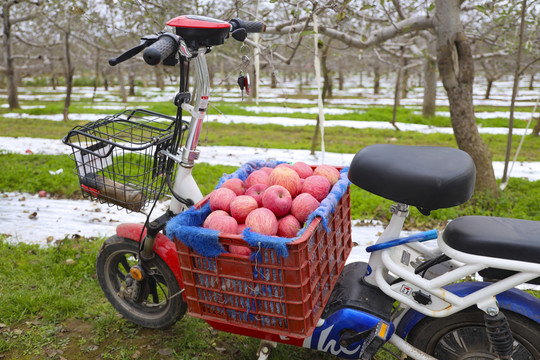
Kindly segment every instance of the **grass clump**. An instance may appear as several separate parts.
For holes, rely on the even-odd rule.
[[[32,155],[10,154],[0,154],[0,166],[4,169],[0,174],[0,190],[12,192],[19,191],[33,193],[37,193],[42,190],[46,190],[50,195],[59,197],[70,198],[76,196],[79,192],[77,176],[73,173],[74,163],[68,156],[62,155]],[[48,171],[59,172],[56,174],[52,174]]]

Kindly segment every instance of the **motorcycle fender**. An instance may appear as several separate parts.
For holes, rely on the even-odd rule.
[[[156,237],[153,249],[154,251],[161,259],[165,261],[175,276],[179,283],[181,288],[184,288],[177,251],[173,242],[166,236],[159,232]],[[116,229],[116,234],[121,237],[127,238],[139,242],[146,234],[146,228],[141,237],[141,231],[144,225],[129,223],[118,225]]]
[[[500,308],[509,311],[522,315],[540,324],[540,299],[524,291],[513,288],[506,291],[496,296]],[[405,338],[415,325],[419,323],[426,315],[418,312],[410,308],[403,317],[397,328],[396,333],[400,337]],[[490,283],[482,282],[464,282],[450,285],[445,288],[454,294],[463,297],[490,285]]]

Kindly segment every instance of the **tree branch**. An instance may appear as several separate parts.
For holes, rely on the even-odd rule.
[[[352,47],[360,49],[365,49],[379,44],[387,40],[395,37],[399,35],[414,31],[429,29],[434,27],[433,17],[419,16],[401,21],[391,26],[388,26],[372,33],[368,39],[364,41],[357,37],[353,37],[341,31],[325,26],[319,26],[319,32],[329,37],[340,41]],[[303,26],[297,24],[283,27],[279,25],[272,27],[267,27],[266,32],[273,34],[284,34],[309,30],[313,30],[313,26]]]
[[[58,42],[46,44],[39,44],[33,43],[28,40],[21,37],[21,36],[17,34],[13,36],[15,38],[20,41],[20,42],[33,47],[41,47],[46,48],[55,46],[61,44]]]
[[[393,3],[396,10],[398,14],[398,18],[399,20],[403,20],[407,17],[404,16],[404,13],[400,3],[399,0],[392,0]]]
[[[500,50],[499,52],[491,53],[485,53],[473,55],[473,60],[481,60],[496,57],[502,56],[506,56],[511,55],[505,50]]]
[[[15,24],[26,21],[31,20],[37,17],[37,14],[33,14],[23,17],[11,20],[10,19],[11,24]]]
[[[540,57],[537,57],[528,63],[520,70],[519,74],[520,76],[531,66],[535,63],[540,60]]]

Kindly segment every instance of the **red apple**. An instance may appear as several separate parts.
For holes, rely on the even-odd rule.
[[[238,234],[242,234],[244,230],[247,226],[245,223],[241,223],[239,224],[238,225]]]
[[[309,193],[319,202],[323,200],[328,194],[330,190],[331,186],[329,181],[326,177],[319,175],[313,175],[305,179],[302,189],[301,193]]]
[[[319,202],[311,194],[305,193],[300,194],[293,200],[291,208],[291,214],[297,218],[300,223],[304,223],[307,219],[310,214],[319,207]]]
[[[252,197],[257,201],[258,207],[262,207],[262,195],[264,192],[268,187],[267,185],[263,184],[256,184],[247,189],[246,194],[247,195]]]
[[[230,205],[230,210],[231,216],[239,222],[244,222],[248,214],[252,211],[258,208],[258,204],[256,200],[252,197],[247,195],[240,195],[233,200]]]
[[[259,170],[261,170],[265,171],[269,176],[270,174],[274,169],[270,167],[263,167]]]
[[[339,179],[340,178],[340,174],[338,170],[334,167],[329,165],[326,165],[322,164],[324,165],[319,165],[314,171],[313,175],[320,175],[325,177],[329,180],[331,185],[333,186]]]
[[[287,189],[293,198],[297,195],[298,189],[298,185],[300,178],[294,169],[286,167],[278,167],[272,171],[269,177],[269,185],[280,185]]]
[[[305,179],[301,178],[300,179],[298,185],[297,194],[300,194],[302,191],[303,185],[305,181]]]
[[[41,197],[45,197],[47,196],[47,192],[45,190],[41,190],[40,192],[39,190],[38,196]]]
[[[245,181],[245,188],[248,189],[252,186],[256,184],[262,184],[269,185],[268,181],[269,177],[269,175],[263,170],[256,170],[250,174]]]
[[[243,256],[251,256],[251,250],[249,247],[245,246],[233,245],[229,245],[229,252],[232,254]]]
[[[264,192],[262,196],[262,203],[264,207],[270,210],[278,217],[283,216],[288,213],[291,207],[292,203],[292,197],[287,189],[280,185],[274,185],[267,188]]]
[[[245,189],[244,184],[242,180],[238,178],[231,178],[223,183],[221,187],[227,188],[233,190],[237,196],[242,195],[244,195],[245,191]]]
[[[312,167],[307,164],[303,162],[297,162],[293,164],[293,168],[298,174],[301,179],[304,179],[312,175],[313,175],[313,171]]]
[[[254,210],[247,216],[245,224],[251,229],[251,231],[266,235],[276,235],[278,227],[277,218],[271,210],[264,208],[259,208]]]
[[[228,215],[227,216],[218,214],[212,217],[208,223],[207,226],[208,229],[216,230],[224,233],[237,234],[238,227],[238,223],[234,218]]]
[[[226,211],[220,210],[214,210],[216,211],[211,212],[206,218],[203,224],[204,229],[205,228],[208,228],[208,224],[210,223],[212,217],[219,215],[229,216],[229,215]]]
[[[294,170],[293,166],[291,164],[287,163],[282,163],[278,165],[274,168],[286,167]]]
[[[291,214],[290,214],[278,220],[278,231],[277,235],[282,237],[291,238],[295,237],[298,232],[301,228],[300,222]]]
[[[233,199],[236,198],[236,194],[230,189],[221,187],[221,188],[215,190],[211,192],[209,203],[211,211],[218,210],[223,210],[229,212],[230,208],[230,204]]]

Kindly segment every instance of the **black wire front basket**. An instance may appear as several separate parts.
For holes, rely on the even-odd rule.
[[[175,154],[186,126],[184,121],[176,126],[176,118],[141,109],[123,111],[122,112],[85,125],[74,127],[62,141],[72,147],[71,159],[76,163],[75,172],[78,176],[83,196],[90,197],[107,204],[135,212],[139,212],[162,195],[164,187],[173,180],[176,163],[163,155],[162,150]]]

